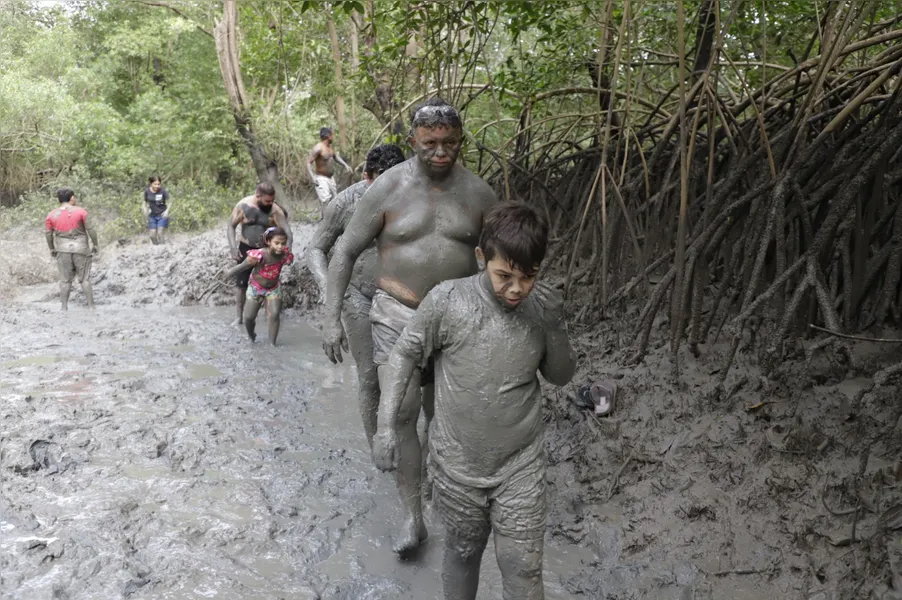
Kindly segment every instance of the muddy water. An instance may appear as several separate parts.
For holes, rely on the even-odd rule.
[[[282,348],[249,344],[240,331],[227,326],[232,312],[226,309],[100,306],[95,315],[78,308],[63,316],[51,301],[5,305],[0,316],[0,597],[23,599],[173,599],[215,598],[226,600],[342,598],[349,599],[440,599],[441,526],[429,507],[430,539],[418,560],[398,563],[390,548],[399,513],[392,481],[372,468],[355,405],[353,367],[332,367],[322,354],[318,333],[298,315],[283,317]],[[548,599],[571,598],[567,583],[597,560],[589,550],[552,539],[547,547],[546,582]],[[486,553],[480,598],[500,598],[500,579],[491,552]]]

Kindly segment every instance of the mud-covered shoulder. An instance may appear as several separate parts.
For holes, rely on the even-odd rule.
[[[404,188],[414,183],[415,178],[413,158],[391,168],[377,178],[365,191],[360,200],[360,205],[373,206],[376,202],[383,209],[388,208],[407,201],[406,195],[402,193]]]

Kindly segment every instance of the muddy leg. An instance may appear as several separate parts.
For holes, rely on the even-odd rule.
[[[263,298],[253,298],[252,300],[246,303],[243,318],[244,323],[249,337],[252,342],[256,341],[255,325],[258,312],[262,304]]]
[[[60,282],[60,288],[61,306],[63,311],[68,311],[68,302],[71,291],[72,286],[71,282]]]
[[[422,388],[422,404],[425,421],[425,427],[423,437],[421,441],[422,463],[422,486],[423,498],[427,501],[432,501],[432,487],[428,476],[427,469],[429,446],[429,429],[434,413],[434,407],[435,393],[434,382],[426,383]]]
[[[418,547],[421,542],[425,540],[428,534],[423,520],[421,494],[422,470],[422,453],[417,431],[417,423],[421,406],[420,381],[420,373],[418,369],[411,379],[395,425],[399,441],[400,460],[398,467],[394,472],[396,482],[402,501],[402,511],[404,515],[404,523],[394,546],[394,551],[403,558]],[[383,382],[387,370],[387,366],[378,366],[380,388],[384,389]]]
[[[442,579],[444,600],[475,600],[478,590],[480,569],[482,557],[488,541],[489,531],[484,535],[478,538],[469,538],[447,529],[444,543]]]
[[[369,318],[369,300],[358,294],[346,300],[343,310],[343,321],[348,338],[351,352],[357,368],[358,382],[358,401],[365,434],[371,450],[373,437],[376,430],[380,390],[377,369],[373,359],[372,327]]]
[[[90,275],[92,260],[92,256],[85,256],[79,255],[73,257],[74,264],[76,269],[77,276],[86,299],[86,304],[90,310],[94,310],[94,305],[93,292]]]
[[[269,313],[269,339],[272,345],[276,347],[280,326],[281,300],[278,298],[270,298],[266,300],[268,313]]]
[[[243,322],[244,317],[243,317],[246,300],[247,286],[242,287],[236,287],[236,296],[237,318],[233,325],[241,325]]]
[[[70,296],[72,284],[76,274],[75,265],[73,259],[73,254],[61,252],[57,256],[57,264],[60,274],[60,289],[61,307],[63,311],[68,310],[68,301]]]
[[[495,533],[495,547],[497,560],[502,577],[503,589],[502,600],[544,600],[544,591],[542,571],[544,539],[519,540]]]

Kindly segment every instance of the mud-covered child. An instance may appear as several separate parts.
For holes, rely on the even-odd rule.
[[[264,248],[248,250],[244,261],[224,273],[224,279],[231,278],[248,269],[252,269],[246,293],[246,301],[243,314],[243,320],[249,337],[252,342],[256,341],[255,325],[258,312],[265,301],[269,322],[269,339],[272,345],[276,346],[280,327],[281,295],[280,276],[282,268],[293,263],[294,257],[288,245],[288,235],[281,227],[271,227],[265,231],[262,237]]]
[[[430,461],[434,479],[434,502],[446,528],[443,568],[444,599],[475,600],[478,585],[480,564],[490,533],[494,533],[496,556],[502,576],[504,600],[536,600],[544,598],[542,572],[546,509],[546,465],[541,391],[537,372],[554,385],[568,384],[575,370],[575,358],[568,337],[560,294],[536,279],[547,247],[548,227],[541,215],[522,203],[503,203],[487,214],[475,254],[486,268],[475,276],[442,282],[429,292],[391,351],[374,445],[374,461],[381,470],[393,470],[400,459],[395,423],[409,379],[430,357],[435,356],[436,404],[430,435]]]

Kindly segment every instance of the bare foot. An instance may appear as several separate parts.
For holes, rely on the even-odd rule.
[[[231,326],[238,326],[243,325],[243,320],[240,316],[239,318],[236,318],[231,324]]]
[[[257,338],[256,333],[250,333],[248,334],[251,342],[254,343],[255,343]]]
[[[427,538],[428,532],[421,518],[418,523],[414,517],[410,517],[407,522],[403,525],[398,539],[393,548],[394,552],[402,559],[408,558]]]

